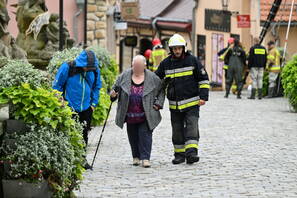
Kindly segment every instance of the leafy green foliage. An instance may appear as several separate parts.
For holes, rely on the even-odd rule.
[[[99,105],[98,105],[93,113],[92,121],[92,125],[94,126],[98,126],[102,124],[107,117],[107,112],[109,108],[110,104],[111,103],[110,98],[106,91],[106,89],[102,88],[100,92],[100,98]]]
[[[55,90],[49,90],[42,88],[33,88],[28,84],[22,84],[21,86],[5,88],[0,93],[0,101],[8,102],[7,101],[12,103],[14,107],[14,115],[17,119],[21,119],[28,123],[29,123],[43,127],[49,128],[48,133],[55,137],[58,134],[64,135],[66,139],[65,145],[71,145],[71,152],[75,153],[71,163],[72,163],[71,176],[63,176],[54,174],[49,176],[49,178],[55,178],[54,181],[60,181],[54,186],[58,194],[64,192],[66,188],[71,190],[78,186],[77,181],[82,179],[82,174],[84,170],[82,166],[84,160],[85,152],[84,148],[85,146],[82,135],[82,127],[78,122],[73,119],[73,113],[71,110],[63,100],[61,94]],[[47,163],[45,160],[40,163]],[[64,151],[65,150],[60,150],[59,152]],[[70,182],[71,187],[68,186]],[[36,141],[32,144],[35,145]],[[47,139],[43,140],[47,142]],[[30,155],[27,157],[30,159]],[[63,160],[61,156],[61,161]],[[53,173],[54,169],[52,169]]]
[[[266,96],[268,94],[269,80],[269,72],[268,71],[264,71],[263,80],[263,87],[262,92],[263,96]]]
[[[290,103],[297,112],[297,55],[295,55],[285,66],[282,71],[282,82],[284,89],[285,96],[288,97]]]
[[[29,83],[33,86],[37,87],[42,85],[46,83],[47,79],[46,73],[37,69],[33,68],[35,67],[29,63],[24,61],[25,60],[5,60],[7,61],[6,65],[1,68],[0,73],[0,88],[4,88],[14,86],[19,86],[23,83]]]

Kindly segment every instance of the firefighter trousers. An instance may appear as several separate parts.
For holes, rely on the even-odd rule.
[[[177,155],[181,155],[186,156],[193,155],[197,156],[198,154],[198,144],[200,136],[199,133],[198,121],[199,117],[199,108],[200,107],[196,106],[184,112],[181,112],[171,111],[171,115],[172,135],[172,141],[173,143],[175,156]]]
[[[241,66],[239,66],[229,65],[228,72],[227,72],[226,89],[228,95],[231,88],[234,79],[237,86],[237,91],[239,94],[239,96],[242,89],[243,85],[242,75],[243,69]]]

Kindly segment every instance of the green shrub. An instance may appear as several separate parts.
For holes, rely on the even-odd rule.
[[[55,188],[58,194],[64,192],[66,189],[71,190],[78,186],[78,181],[81,180],[84,169],[82,165],[84,161],[85,152],[84,148],[85,146],[82,135],[82,127],[78,122],[73,119],[73,113],[70,107],[68,107],[66,102],[63,101],[61,94],[56,90],[40,88],[33,88],[28,84],[22,84],[21,86],[5,88],[0,93],[0,102],[5,104],[9,102],[13,104],[14,114],[15,118],[23,120],[28,123],[52,129],[47,132],[53,136],[57,136],[57,133],[52,133],[54,130],[68,138],[65,144],[70,144],[74,154],[71,172],[71,176],[63,177],[58,177],[58,182]],[[71,187],[68,186],[70,182]]]
[[[284,90],[285,96],[288,97],[290,103],[295,110],[296,112],[297,110],[297,55],[296,55],[292,57],[292,58],[285,66],[282,71],[282,82]]]
[[[98,105],[93,113],[92,120],[92,124],[93,126],[97,126],[101,125],[105,121],[110,104],[111,103],[110,98],[106,91],[106,89],[102,88],[100,92],[100,98],[99,105]]]
[[[25,60],[7,60],[7,63],[0,70],[0,89],[3,88],[14,86],[19,86],[23,83],[28,83],[32,85],[33,86],[38,87],[47,82],[46,73],[37,69],[33,68],[35,67],[29,63],[24,61]]]

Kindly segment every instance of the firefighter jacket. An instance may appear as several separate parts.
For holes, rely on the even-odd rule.
[[[272,72],[279,73],[281,68],[280,67],[280,53],[277,49],[277,48],[273,47],[275,48],[272,48],[272,49],[268,51],[267,61],[267,65],[269,72]]]
[[[149,69],[150,70],[154,72],[156,71],[161,61],[165,59],[168,55],[167,56],[167,51],[165,49],[159,48],[154,50],[153,50],[149,60],[150,64]]]
[[[167,89],[167,96],[169,103],[170,110],[182,112],[199,105],[199,100],[201,99],[207,101],[210,87],[209,82],[208,75],[205,69],[201,64],[196,57],[187,52],[186,52],[183,58],[176,59],[171,55],[162,61],[159,66],[155,73],[162,79],[168,82]]]
[[[251,69],[253,67],[264,68],[266,67],[267,59],[267,53],[265,47],[259,44],[256,44],[250,48],[248,60],[248,68]]]

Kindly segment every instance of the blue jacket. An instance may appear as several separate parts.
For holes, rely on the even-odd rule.
[[[95,76],[93,71],[85,72],[69,77],[69,67],[68,63],[64,62],[60,67],[57,73],[52,87],[57,90],[63,92],[65,98],[69,103],[68,105],[73,108],[77,112],[81,112],[87,110],[92,104],[95,108],[98,104],[100,94],[101,82],[100,75],[99,62],[97,58],[95,58],[95,66],[97,67],[96,71],[97,75],[97,82],[95,82]],[[87,55],[86,51],[82,51],[75,60],[75,67],[87,67]]]

